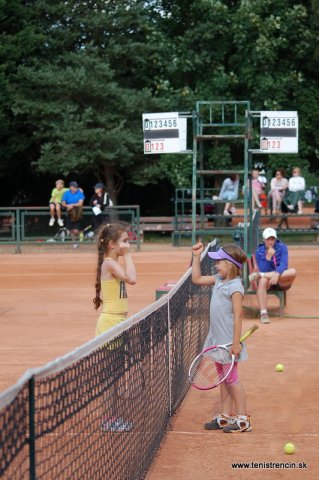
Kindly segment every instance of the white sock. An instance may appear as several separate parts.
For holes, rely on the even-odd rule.
[[[247,415],[237,415],[237,418],[243,420],[247,421],[248,419]]]
[[[261,316],[263,314],[267,314],[267,309],[263,309],[261,310],[260,311]]]

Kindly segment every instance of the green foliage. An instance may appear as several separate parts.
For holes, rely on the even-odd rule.
[[[0,176],[10,175],[14,171],[33,168],[42,173],[47,172],[59,174],[89,173],[106,182],[114,200],[125,181],[141,185],[168,179],[174,187],[190,186],[192,161],[189,155],[147,156],[142,151],[142,113],[161,111],[193,111],[196,100],[251,100],[252,110],[298,110],[300,125],[300,150],[298,156],[264,156],[269,170],[283,166],[288,169],[297,164],[311,175],[318,169],[319,147],[319,118],[316,113],[319,107],[319,95],[317,84],[319,61],[318,0],[295,3],[290,0],[154,0],[71,0],[67,2],[59,0],[0,0],[0,153],[1,157]],[[204,145],[205,168],[230,168],[243,166],[243,144],[231,142]]]

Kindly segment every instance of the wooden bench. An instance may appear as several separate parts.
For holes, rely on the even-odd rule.
[[[161,216],[151,217],[141,216],[140,219],[140,231],[141,239],[143,238],[144,232],[158,232],[160,233],[173,232],[176,230],[181,230],[192,231],[192,218],[187,216],[182,217],[176,222],[175,217],[171,216]],[[201,224],[198,219],[197,224],[197,228],[201,228]],[[207,220],[205,220],[204,225],[206,226],[208,225]]]
[[[141,232],[147,231],[164,232],[169,232],[174,230],[174,217],[172,216],[157,216],[147,217],[141,216],[140,219],[140,228]]]
[[[231,236],[233,241],[235,241],[234,235],[238,233],[242,229],[239,227],[211,227],[213,228],[202,229],[200,228],[196,229],[196,237],[203,237],[208,236],[215,239],[217,235],[225,236]],[[183,237],[191,238],[192,234],[191,228],[190,230],[175,230],[172,234],[172,242],[173,246],[179,246],[181,241]]]
[[[249,280],[249,274],[259,271],[255,257],[254,253],[247,261],[247,278],[244,282],[247,286],[245,293],[247,295],[256,295],[257,291],[257,281],[253,281],[250,285]],[[280,317],[282,318],[284,314],[284,307],[286,306],[287,300],[286,294],[286,290],[276,289],[272,289],[267,291],[267,295],[272,295],[276,296],[279,300],[280,310]]]

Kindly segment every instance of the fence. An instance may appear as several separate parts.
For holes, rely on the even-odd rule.
[[[49,222],[50,216],[48,207],[0,207],[0,244],[11,244],[16,246],[16,252],[19,253],[22,245],[31,244],[54,244],[69,241],[70,237],[66,228],[62,228],[58,226],[49,227]],[[123,205],[107,208],[104,212],[105,218],[111,222],[119,221],[125,221],[129,226],[130,241],[137,245],[137,249],[140,250],[140,210],[139,205]],[[88,243],[94,241],[92,222],[93,213],[91,207],[84,207],[82,223],[83,232],[81,236],[81,241]]]

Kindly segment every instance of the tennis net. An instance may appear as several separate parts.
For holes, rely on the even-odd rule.
[[[192,285],[190,268],[172,290],[156,302],[106,333],[64,356],[40,368],[27,371],[15,385],[0,395],[0,478],[8,480],[77,480],[82,479],[139,480],[144,478],[165,436],[170,419],[180,405],[188,390],[188,369],[192,360],[202,347],[209,325],[209,310],[210,288]],[[211,264],[206,253],[208,249],[216,250],[215,241],[206,249],[201,260],[203,274],[211,274]]]

